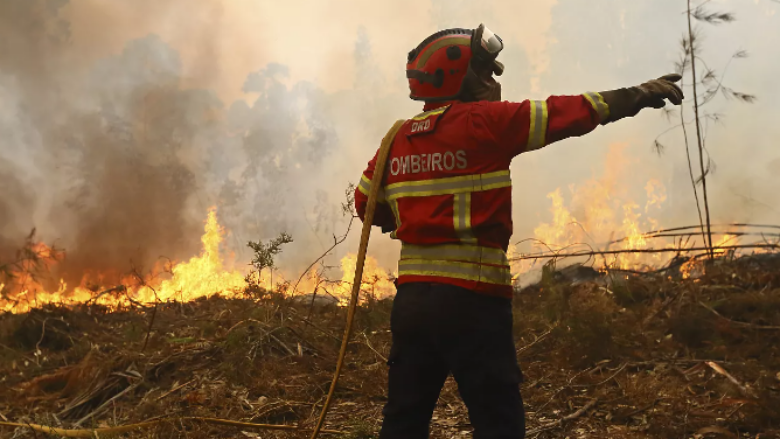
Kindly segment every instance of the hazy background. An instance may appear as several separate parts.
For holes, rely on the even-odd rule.
[[[356,182],[392,121],[417,114],[422,105],[409,100],[404,72],[406,53],[429,34],[446,27],[475,27],[482,21],[504,38],[506,47],[500,59],[508,66],[502,80],[505,100],[541,99],[551,94],[576,94],[633,85],[672,71],[680,55],[679,40],[686,29],[684,0],[558,0],[476,2],[463,0],[325,1],[207,0],[0,0],[0,256],[18,247],[33,225],[42,239],[68,249],[68,272],[75,278],[85,269],[126,270],[132,262],[148,264],[160,256],[181,259],[196,254],[207,207],[217,204],[220,222],[230,230],[226,243],[244,263],[250,256],[245,241],[271,238],[286,230],[296,241],[286,248],[279,265],[295,272],[314,258],[346,227],[340,208],[347,183]],[[734,89],[759,96],[753,105],[717,98],[707,110],[724,114],[720,125],[708,126],[708,147],[718,170],[711,178],[711,200],[714,221],[780,222],[780,84],[780,4],[767,0],[712,0],[708,7],[736,13],[737,22],[719,26],[701,25],[704,61],[720,73],[735,51],[745,49],[752,56],[731,63],[724,82]],[[603,176],[606,162],[617,201],[635,198],[644,207],[647,180],[656,179],[666,187],[668,199],[653,215],[666,226],[694,224],[696,219],[680,131],[672,131],[660,139],[667,147],[662,157],[653,152],[653,139],[680,119],[667,120],[658,112],[646,110],[637,117],[517,158],[513,163],[515,240],[533,235],[534,228],[550,219],[548,193],[560,187],[565,198],[589,179]],[[376,233],[369,251],[390,269],[394,267],[398,244]],[[355,250],[360,228],[334,256]]]

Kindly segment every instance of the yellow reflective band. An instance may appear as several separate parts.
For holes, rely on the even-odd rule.
[[[508,170],[489,173],[445,178],[394,183],[385,187],[385,195],[389,201],[404,197],[419,197],[439,195],[450,195],[484,191],[511,186],[511,178]]]
[[[412,120],[419,121],[419,120],[423,120],[431,116],[432,116],[444,113],[447,109],[449,105],[443,107],[428,111],[420,114],[412,118]]]
[[[369,179],[364,174],[361,176],[361,180],[358,186],[359,191],[365,195],[367,196],[369,195],[370,185],[371,183]]]
[[[358,186],[358,190],[366,196],[368,196],[370,190],[371,180],[369,179],[364,174],[361,176],[361,180]],[[377,197],[377,201],[380,203],[385,203],[387,202],[384,188],[380,188]]]
[[[471,38],[466,36],[459,36],[457,37],[447,37],[441,39],[426,49],[425,49],[423,53],[419,55],[417,63],[415,68],[418,69],[424,67],[430,57],[438,50],[446,46],[457,45],[470,46],[471,42]]]
[[[530,122],[528,138],[527,151],[535,150],[544,147],[546,144],[546,135],[548,120],[548,107],[546,101],[530,101]]]
[[[452,261],[473,262],[496,265],[508,265],[508,261],[506,253],[501,248],[496,248],[473,245],[453,244],[423,245],[415,245],[403,243],[399,259],[451,260]]]
[[[404,259],[399,261],[399,276],[409,275],[443,277],[467,280],[485,283],[503,285],[511,285],[511,276],[509,266],[498,267],[462,262],[439,260],[411,259]]]
[[[599,93],[593,92],[588,92],[583,95],[588,101],[594,109],[598,113],[601,123],[605,122],[609,118],[610,114],[609,106],[606,103],[603,98]]]
[[[463,244],[476,244],[477,241],[471,229],[471,193],[465,193],[463,194],[456,194],[454,197],[454,211],[453,220],[455,232]]]

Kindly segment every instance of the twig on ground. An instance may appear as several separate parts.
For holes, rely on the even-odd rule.
[[[614,378],[626,368],[629,364],[630,363],[623,363],[617,370],[617,371],[606,379],[600,382],[593,384],[587,384],[571,385],[572,388],[579,388],[597,386],[604,384],[608,382]]]
[[[295,316],[305,324],[313,327],[321,332],[325,335],[339,342],[341,341],[341,339],[319,326],[307,319],[301,318],[303,317]]]
[[[532,342],[527,345],[517,349],[516,353],[519,355],[532,347],[543,340],[548,336],[550,335],[552,331],[555,327],[554,326],[549,329],[541,334]]]
[[[46,324],[49,319],[49,317],[45,317],[42,323],[42,328],[40,337],[38,341],[35,346],[36,352],[40,351],[39,350],[39,347],[43,340],[45,336],[46,326]]]
[[[243,324],[249,322],[254,322],[259,324],[267,328],[267,324],[261,321],[254,319],[249,318],[251,319],[246,319],[238,322],[228,329],[229,330],[225,333],[224,337],[227,337],[234,329]]]
[[[753,398],[757,397],[753,392],[740,382],[732,375],[717,363],[713,361],[708,361],[704,363],[717,373],[725,377],[735,385],[736,385],[743,394],[744,395]]]
[[[186,382],[175,387],[174,388],[155,399],[157,401],[161,400],[178,390],[190,384],[196,380],[194,379],[191,380]]]
[[[598,398],[594,398],[581,408],[575,412],[568,415],[556,421],[541,425],[541,426],[527,431],[526,435],[537,435],[543,432],[556,428],[566,422],[580,417],[590,409],[598,403]]]
[[[719,313],[714,309],[700,301],[698,303],[703,307],[711,312],[720,318],[729,322],[737,326],[739,326],[753,329],[770,330],[780,330],[780,326],[768,326],[756,325],[748,323],[736,321],[728,318],[724,316]]]
[[[273,340],[277,342],[280,346],[284,348],[284,350],[288,352],[291,356],[296,356],[297,354],[278,338],[269,332],[266,335]]]
[[[380,357],[383,361],[388,362],[388,359],[374,348],[371,344],[370,341],[365,332],[362,333],[366,341],[366,344],[374,353]]]
[[[156,301],[152,311],[152,315],[150,319],[149,325],[145,336],[144,344],[141,350],[142,352],[146,349],[155,318],[156,317],[157,309],[158,302]]]
[[[77,427],[80,426],[83,422],[107,409],[110,404],[125,394],[133,390],[139,386],[144,380],[140,379],[106,401],[90,413],[85,416],[79,420],[73,425]]]

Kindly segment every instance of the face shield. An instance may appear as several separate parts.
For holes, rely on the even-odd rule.
[[[482,24],[477,30],[477,36],[479,36],[481,51],[484,57],[492,59],[495,59],[503,48],[503,42],[499,36],[495,34],[489,29]]]
[[[503,72],[503,64],[497,61],[496,58],[504,47],[502,39],[481,23],[478,28],[474,31],[472,38],[472,54],[474,61],[484,67],[488,67],[496,76],[500,76]]]
[[[496,60],[504,45],[500,37],[482,24],[473,31],[471,43],[472,58],[461,87],[460,98],[465,101],[497,101],[501,100],[501,84],[494,80],[492,75],[501,76],[504,69],[503,64]]]

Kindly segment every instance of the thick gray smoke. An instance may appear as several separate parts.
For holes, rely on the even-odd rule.
[[[285,66],[274,64],[248,75],[242,91],[258,97],[250,105],[240,100],[226,108],[212,91],[184,87],[179,53],[155,35],[127,42],[122,52],[88,65],[74,65],[79,59],[69,41],[69,23],[59,17],[65,2],[14,0],[0,3],[0,248],[6,253],[18,246],[31,227],[39,225],[41,237],[58,243],[68,251],[63,269],[66,280],[77,282],[86,270],[127,270],[132,264],[148,268],[158,257],[183,258],[196,254],[207,209],[216,204],[221,223],[233,232],[228,242],[230,248],[242,251],[248,239],[267,239],[285,230],[295,233],[310,227],[316,232],[330,233],[338,219],[337,210],[324,207],[339,203],[324,190],[297,191],[302,185],[316,183],[321,174],[321,163],[335,147],[336,137],[321,91],[310,84],[300,83],[289,88],[281,83],[288,73]],[[304,243],[312,236],[295,236]]]

